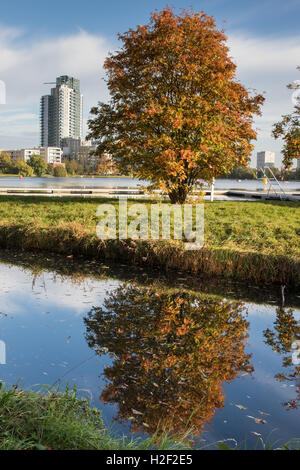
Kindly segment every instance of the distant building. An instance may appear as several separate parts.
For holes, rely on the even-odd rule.
[[[40,154],[47,164],[61,164],[62,151],[61,148],[57,147],[40,147]]]
[[[26,162],[29,160],[32,155],[40,155],[40,149],[38,148],[32,148],[28,149],[10,150],[4,151],[10,154],[12,160],[20,159]]]
[[[60,164],[61,160],[62,150],[56,147],[38,147],[40,148],[23,149],[15,150],[11,150],[5,151],[10,154],[12,160],[21,159],[27,163],[32,155],[39,155],[46,161],[44,162],[52,164],[56,163]]]
[[[99,161],[99,157],[92,154],[96,148],[96,144],[90,141],[82,139],[65,138],[61,140],[62,148],[62,157],[71,160],[76,160],[83,165],[84,169],[88,166],[93,169],[97,168]]]
[[[80,82],[78,79],[65,75],[56,78],[55,87],[51,89],[51,94],[42,96],[41,98],[40,119],[41,143],[41,147],[61,147],[62,143],[62,139],[70,137],[79,140],[82,136],[82,96],[80,92]]]
[[[262,152],[257,152],[257,169],[267,167],[271,168],[275,166],[275,153],[270,151],[260,151]]]
[[[79,154],[81,143],[81,139],[79,138],[66,137],[61,140],[61,141],[62,156],[69,159],[70,160],[74,159],[79,160]]]
[[[92,168],[94,170],[98,167],[99,157],[94,155],[93,152],[95,151],[96,147],[91,141],[86,140],[81,142],[81,145],[79,151],[79,160],[82,165],[86,168],[88,166]]]

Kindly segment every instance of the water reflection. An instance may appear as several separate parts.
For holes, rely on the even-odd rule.
[[[285,382],[296,387],[296,397],[283,403],[284,406],[290,409],[293,408],[298,408],[300,405],[300,323],[295,317],[293,309],[289,308],[279,307],[276,310],[276,318],[273,329],[268,328],[264,331],[265,343],[272,347],[274,352],[283,356],[282,361],[282,365],[286,371],[275,374],[274,378],[281,382]]]
[[[250,362],[251,355],[245,353],[245,344],[248,338],[245,308],[241,302],[231,302],[204,295],[177,291],[167,291],[127,284],[123,284],[107,295],[102,306],[92,308],[84,320],[88,345],[100,355],[108,351],[113,358],[112,364],[106,367],[103,373],[107,381],[106,387],[101,395],[101,402],[118,404],[119,409],[116,418],[119,422],[131,421],[131,432],[142,430],[152,433],[160,426],[174,432],[183,431],[187,424],[200,434],[204,424],[212,418],[216,409],[224,407],[222,384],[233,380],[240,371],[253,372]]]

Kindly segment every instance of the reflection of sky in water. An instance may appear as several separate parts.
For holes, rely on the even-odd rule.
[[[226,397],[223,409],[216,412],[214,419],[206,428],[209,432],[209,436],[202,435],[211,442],[225,438],[234,438],[240,441],[255,442],[260,437],[252,433],[261,434],[264,440],[274,442],[280,439],[284,442],[300,436],[300,410],[288,409],[284,408],[281,404],[295,398],[296,394],[296,387],[295,382],[289,382],[280,383],[273,376],[283,370],[282,363],[282,356],[273,352],[271,347],[264,343],[263,332],[266,328],[273,328],[275,317],[275,307],[251,304],[247,304],[248,311],[249,333],[248,351],[253,354],[251,362],[255,370],[253,376],[243,376],[229,384],[224,384],[224,393]],[[264,424],[255,422],[253,418],[260,418],[268,422]],[[300,310],[296,310],[295,318],[299,320]],[[235,405],[243,405],[247,410],[242,410]],[[297,384],[300,385],[300,379]]]
[[[10,385],[19,382],[22,386],[27,387],[45,383],[52,384],[67,373],[62,382],[72,385],[76,383],[77,387],[91,394],[96,405],[102,408],[105,423],[109,425],[117,410],[116,405],[100,404],[99,397],[106,383],[101,377],[102,369],[114,360],[107,356],[95,357],[84,339],[85,328],[81,318],[94,306],[100,306],[104,299],[106,291],[115,288],[119,282],[114,280],[96,280],[88,278],[81,282],[75,283],[69,278],[45,272],[35,278],[30,271],[2,264],[0,268],[0,340],[5,341],[7,350],[7,365],[0,365],[0,379]],[[267,328],[274,328],[275,306],[256,305],[248,303],[249,337],[247,351],[253,354],[251,362],[255,369],[253,376],[242,375],[229,384],[224,384],[225,398],[225,405],[223,409],[217,410],[211,423],[206,424],[201,439],[205,440],[202,445],[224,438],[247,439],[250,446],[257,438],[252,432],[261,434],[266,439],[269,435],[272,442],[278,439],[285,441],[299,436],[300,409],[286,409],[281,404],[296,397],[297,382],[277,382],[273,376],[282,371],[282,355],[274,353],[271,347],[264,343],[263,331]],[[128,425],[113,424],[113,428],[119,432],[128,432]],[[253,418],[260,418],[266,420],[266,424],[256,423]],[[295,319],[300,320],[300,310],[295,312]],[[241,409],[235,405],[240,405],[246,409]]]

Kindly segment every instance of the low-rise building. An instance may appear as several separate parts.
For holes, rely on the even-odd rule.
[[[47,164],[61,164],[62,151],[61,148],[53,147],[40,147],[39,150],[40,150],[40,154]]]
[[[40,155],[40,149],[38,148],[32,148],[28,149],[24,149],[12,150],[5,151],[10,154],[12,160],[20,159],[26,162],[29,160],[32,155]]]
[[[45,162],[50,164],[57,163],[61,163],[61,158],[62,152],[60,148],[52,147],[41,147],[37,148],[23,149],[12,150],[8,150],[4,152],[9,153],[12,160],[21,159],[27,163],[32,155],[40,155],[45,161]]]

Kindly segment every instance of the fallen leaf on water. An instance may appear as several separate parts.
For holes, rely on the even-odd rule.
[[[251,432],[251,433],[257,436],[263,436],[261,434],[254,431]]]
[[[260,418],[252,417],[254,416],[247,415],[247,417],[254,420],[257,424],[261,423],[262,424],[266,424],[267,422],[267,421]]]
[[[240,409],[242,410],[246,410],[247,408],[242,405],[236,404],[235,406]]]
[[[134,409],[132,409],[132,413],[138,415],[143,415],[143,413],[138,411]]]
[[[271,415],[267,413],[260,410],[257,411],[262,415],[269,416]]]

